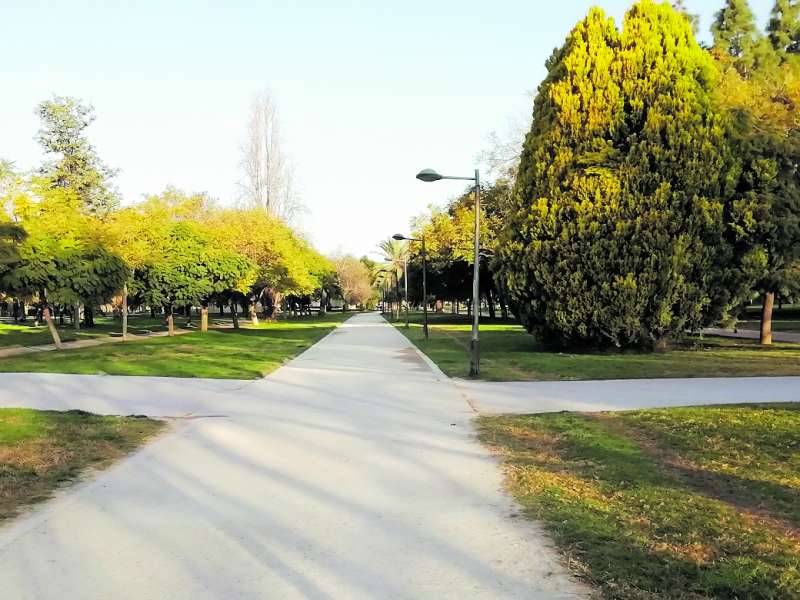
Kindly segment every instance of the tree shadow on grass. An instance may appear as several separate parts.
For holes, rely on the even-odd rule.
[[[600,586],[609,598],[690,597],[751,598],[793,597],[800,592],[800,577],[797,573],[797,548],[786,529],[764,521],[755,523],[736,506],[693,479],[679,476],[640,448],[637,442],[609,428],[608,424],[586,415],[563,413],[543,416],[487,418],[481,422],[481,438],[504,451],[512,490],[531,516],[544,522],[564,551],[586,566],[584,575]],[[769,490],[789,495],[789,501],[795,502],[794,490]]]

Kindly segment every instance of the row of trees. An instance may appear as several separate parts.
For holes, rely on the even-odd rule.
[[[531,126],[517,161],[503,158],[504,171],[484,190],[482,244],[487,254],[481,292],[491,310],[509,305],[528,330],[558,345],[663,347],[674,336],[734,318],[743,305],[759,295],[763,301],[762,343],[771,343],[771,310],[777,293],[784,298],[800,297],[800,280],[800,3],[794,0],[777,0],[766,33],[759,32],[746,0],[727,0],[713,23],[713,46],[704,48],[695,40],[696,19],[681,6],[642,0],[629,9],[621,29],[597,7],[591,10],[547,61],[548,73],[536,95]],[[417,234],[426,236],[432,272],[430,291],[438,298],[468,302],[471,276],[472,200],[469,192],[442,210],[436,210],[416,223]],[[419,261],[419,248],[413,247],[415,266]]]
[[[61,342],[52,321],[52,309],[72,315],[75,325],[92,326],[94,308],[115,301],[123,318],[123,336],[127,331],[128,304],[149,307],[152,313],[163,311],[171,333],[176,309],[201,306],[201,330],[208,328],[208,305],[229,306],[236,328],[241,307],[257,322],[256,305],[261,304],[264,318],[271,318],[281,304],[307,313],[313,296],[319,298],[323,313],[333,299],[347,289],[346,301],[360,304],[367,299],[350,293],[347,271],[342,265],[348,258],[331,260],[319,254],[279,216],[276,206],[287,207],[286,190],[281,190],[282,199],[266,204],[254,201],[241,208],[223,208],[204,194],[188,194],[173,188],[126,207],[119,207],[118,195],[111,182],[114,172],[101,162],[85,133],[94,118],[91,108],[72,98],[56,98],[40,104],[37,111],[43,123],[38,138],[49,159],[36,173],[16,173],[10,163],[0,163],[0,292],[0,299],[14,306],[15,315],[24,318],[27,304],[34,304],[50,327],[57,345]]]

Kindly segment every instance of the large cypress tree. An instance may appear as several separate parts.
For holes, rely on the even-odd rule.
[[[710,58],[697,44],[689,21],[667,5],[644,0],[629,10],[621,35],[599,9],[593,9],[549,61],[549,71],[535,101],[532,128],[525,141],[520,170],[496,256],[501,276],[528,330],[559,344],[662,346],[669,337],[704,326],[719,317],[731,295],[725,284],[727,258],[723,235],[723,188],[729,184],[725,129],[710,97],[716,71]]]

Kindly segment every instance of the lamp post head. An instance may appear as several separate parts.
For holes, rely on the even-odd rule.
[[[401,241],[406,239],[407,238],[403,235],[398,233],[399,234],[395,234],[391,237],[395,240]]]
[[[418,179],[425,182],[432,182],[440,180],[444,177],[432,169],[424,169],[417,174],[416,177]]]

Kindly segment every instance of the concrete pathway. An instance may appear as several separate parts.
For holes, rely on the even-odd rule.
[[[470,421],[475,415],[453,383],[437,376],[402,335],[376,315],[358,315],[268,379],[252,382],[48,375],[0,375],[0,405],[85,409],[111,412],[206,416],[176,421],[174,431],[90,481],[73,489],[0,530],[0,597],[18,600],[48,599],[187,599],[315,598],[550,599],[587,597],[588,591],[569,577],[537,525],[515,516],[517,508],[501,490],[501,476],[495,460],[475,439]]]
[[[489,414],[512,413],[533,413],[567,411],[599,411],[695,405],[733,404],[759,402],[800,402],[800,377],[750,377],[746,378],[709,378],[589,381],[537,382],[481,382],[456,380],[456,384],[470,404],[479,412]]]
[[[702,331],[707,335],[712,335],[742,339],[753,339],[757,340],[761,337],[759,331],[743,329],[736,330],[725,328],[708,328]],[[800,332],[783,332],[773,331],[773,342],[800,343]]]

